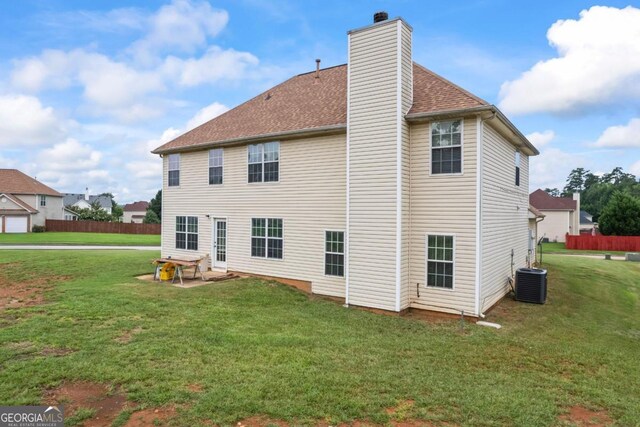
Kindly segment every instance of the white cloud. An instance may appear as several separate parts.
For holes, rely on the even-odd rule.
[[[594,6],[588,10],[581,11],[579,20],[559,20],[549,28],[547,35],[550,45],[556,48],[558,57],[539,62],[515,80],[503,83],[500,92],[500,107],[506,112],[513,114],[523,114],[540,112],[573,113],[596,106],[620,103],[640,95],[640,9],[629,6],[623,9],[600,6]]]
[[[2,95],[0,99],[0,147],[7,148],[15,148],[55,142],[60,140],[66,133],[61,120],[57,117],[51,107],[44,107],[37,97],[21,95]]]
[[[91,146],[82,144],[76,140],[71,138],[63,142],[55,145],[51,148],[45,149],[40,152],[38,156],[40,164],[45,171],[54,172],[53,171],[72,174],[78,171],[93,171],[98,167],[102,158],[102,154],[98,151],[93,149]]]
[[[166,74],[183,86],[196,86],[205,83],[213,83],[220,80],[238,80],[247,77],[247,69],[253,66],[257,66],[259,62],[258,58],[247,52],[240,52],[233,49],[229,49],[225,50],[217,46],[211,46],[204,55],[199,58],[180,59],[174,56],[169,56],[165,61],[163,68]]]
[[[551,187],[563,187],[566,178],[573,168],[584,166],[585,162],[584,156],[579,154],[569,153],[556,148],[549,148],[542,151],[540,155],[530,158],[530,188],[532,189]]]
[[[187,131],[192,129],[224,113],[230,109],[226,106],[217,102],[215,102],[201,109],[187,122],[186,127]]]
[[[157,116],[162,112],[161,106],[146,97],[164,91],[165,87],[162,77],[157,71],[139,71],[122,62],[115,61],[104,55],[79,49],[67,52],[59,50],[46,50],[39,56],[15,61],[12,76],[13,85],[23,90],[36,91],[44,89],[65,89],[73,85],[84,87],[83,97],[89,104],[89,109],[92,113],[100,115],[104,114],[114,116],[125,123]]]
[[[551,130],[546,130],[542,132],[534,132],[527,135],[526,134],[526,138],[538,149],[545,146],[555,138],[555,132]]]
[[[628,124],[608,127],[600,136],[594,145],[601,147],[605,147],[626,148],[624,147],[640,148],[640,118],[635,118],[630,120]]]
[[[631,173],[637,176],[638,177],[640,177],[640,160],[632,164],[629,169]]]
[[[194,2],[186,0],[174,0],[171,4],[163,6],[154,14],[148,18],[149,29],[146,36],[134,43],[130,49],[138,60],[147,61],[153,57],[153,53],[169,49],[180,52],[193,53],[194,49],[206,45],[207,37],[215,37],[226,26],[229,17],[225,10],[214,10],[208,2]]]

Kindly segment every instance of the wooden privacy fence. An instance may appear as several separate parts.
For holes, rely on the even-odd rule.
[[[567,249],[590,250],[619,251],[633,252],[640,251],[640,236],[606,236],[598,235],[594,236],[588,235],[566,235],[566,241],[565,246]]]
[[[65,232],[78,232],[101,233],[136,234],[161,234],[161,224],[148,224],[126,223],[113,222],[91,221],[84,221],[53,220],[47,219],[45,225],[46,231]]]

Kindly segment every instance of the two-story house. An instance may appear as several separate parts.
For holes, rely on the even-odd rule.
[[[63,219],[63,199],[62,194],[18,170],[14,169],[0,169],[0,233],[23,233],[31,231],[33,226],[45,226],[46,219]]]
[[[412,61],[412,28],[401,18],[388,20],[385,13],[377,13],[373,24],[348,32],[348,64],[298,75],[154,150],[163,157],[162,255],[180,257],[211,255],[211,268],[308,281],[313,293],[343,298],[346,304],[399,312],[414,308],[480,316],[508,292],[513,269],[526,265],[528,252],[528,191],[529,157],[539,152],[497,108]]]

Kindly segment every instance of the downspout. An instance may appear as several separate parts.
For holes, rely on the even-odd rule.
[[[475,310],[480,318],[485,318],[480,302],[482,281],[482,223],[483,217],[482,213],[483,203],[482,193],[483,177],[483,145],[484,123],[496,117],[496,111],[493,111],[491,116],[483,120],[480,114],[477,117],[477,164],[476,213],[476,287]]]

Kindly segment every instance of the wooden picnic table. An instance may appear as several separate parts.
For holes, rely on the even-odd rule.
[[[156,266],[154,274],[154,280],[159,280],[161,268],[166,264],[174,265],[175,270],[172,279],[172,283],[174,283],[176,274],[180,280],[180,284],[184,286],[183,279],[183,269],[186,268],[194,267],[194,272],[193,279],[195,279],[198,272],[200,273],[202,280],[205,280],[202,267],[202,263],[206,257],[202,257],[197,259],[184,259],[170,257],[155,259],[153,262]]]

